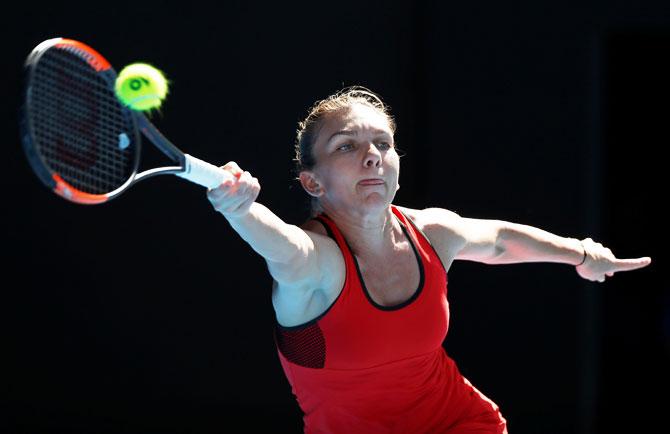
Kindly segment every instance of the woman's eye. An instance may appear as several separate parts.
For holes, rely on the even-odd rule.
[[[348,143],[344,144],[343,144],[338,147],[337,150],[344,151],[345,151],[349,150],[353,148],[353,145]]]
[[[381,142],[376,146],[381,149],[387,150],[391,148],[391,145],[387,142]]]

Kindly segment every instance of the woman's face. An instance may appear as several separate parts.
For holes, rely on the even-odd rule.
[[[346,210],[364,213],[386,209],[393,199],[398,188],[399,158],[394,147],[393,135],[385,115],[371,107],[361,104],[355,104],[349,108],[326,116],[317,135],[313,150],[316,164],[312,170],[301,174],[301,179],[307,191],[318,197],[324,209]]]

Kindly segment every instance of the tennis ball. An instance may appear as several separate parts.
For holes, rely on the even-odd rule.
[[[168,88],[168,84],[167,80],[162,72],[156,68],[146,63],[133,63],[123,68],[117,77],[115,84],[115,92],[120,101],[132,109],[141,111],[145,111],[159,108],[167,94]]]

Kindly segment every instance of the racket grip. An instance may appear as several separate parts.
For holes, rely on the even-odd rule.
[[[216,166],[192,156],[188,154],[184,154],[185,159],[184,164],[184,171],[176,174],[178,176],[205,187],[212,189],[217,187],[227,180],[233,178],[233,175],[229,172]]]

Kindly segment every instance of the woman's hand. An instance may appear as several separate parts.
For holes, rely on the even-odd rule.
[[[246,215],[252,204],[258,196],[260,191],[260,185],[257,178],[251,176],[248,171],[242,171],[236,163],[232,161],[221,167],[234,175],[234,179],[226,181],[216,188],[207,190],[207,197],[215,209],[227,218],[238,218]]]
[[[576,266],[576,270],[581,277],[593,281],[604,282],[606,277],[612,277],[614,273],[621,271],[629,271],[645,267],[651,263],[651,257],[645,257],[634,259],[617,259],[609,248],[605,248],[602,244],[594,242],[591,238],[587,238],[581,241],[583,247],[586,253],[585,261],[580,265]]]

